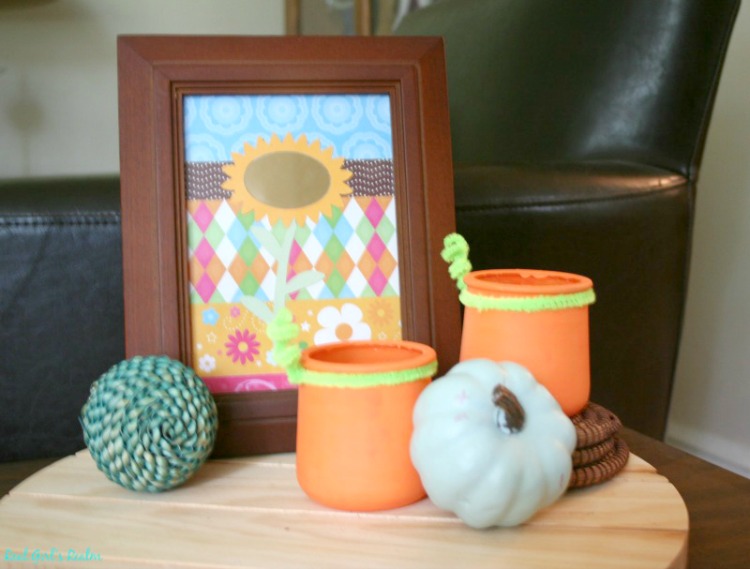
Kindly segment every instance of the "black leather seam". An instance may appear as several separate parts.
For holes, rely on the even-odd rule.
[[[476,211],[509,210],[543,208],[562,208],[570,206],[589,205],[604,204],[627,200],[647,199],[661,196],[666,193],[670,193],[679,192],[683,188],[675,187],[670,187],[657,192],[630,194],[599,199],[587,199],[583,198],[572,200],[559,201],[543,200],[532,202],[518,202],[510,204],[491,204],[463,205],[457,204],[455,209],[465,211]],[[686,190],[688,186],[683,186]]]
[[[42,226],[59,227],[112,226],[120,226],[120,217],[116,213],[108,216],[96,217],[89,218],[83,217],[72,219],[57,217],[51,217],[31,216],[24,218],[15,217],[11,219],[5,219],[0,216],[0,227],[38,227]]]

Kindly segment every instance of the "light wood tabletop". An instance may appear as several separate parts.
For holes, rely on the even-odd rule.
[[[686,567],[688,513],[677,490],[648,463],[633,454],[623,472],[606,484],[573,491],[520,527],[474,530],[463,525],[454,515],[436,509],[428,499],[395,511],[352,513],[328,509],[309,500],[296,483],[294,454],[209,461],[185,486],[160,494],[133,493],[110,482],[97,469],[86,450],[53,463],[24,481],[0,502],[0,542],[7,566],[42,560],[44,566],[70,567],[72,561],[89,562],[91,567],[179,567],[202,568],[259,567],[281,568],[306,567],[480,568],[487,567],[544,568],[550,567],[676,569]]]

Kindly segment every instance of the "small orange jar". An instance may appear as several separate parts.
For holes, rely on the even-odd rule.
[[[460,296],[465,308],[460,360],[487,358],[497,361],[510,360],[527,367],[539,382],[546,386],[568,416],[574,416],[588,404],[590,393],[590,375],[588,305],[594,302],[593,283],[589,278],[575,274],[551,271],[514,269],[472,271],[462,278],[466,286]]]
[[[408,341],[356,341],[312,347],[303,352],[300,362],[297,441],[297,478],[302,489],[314,500],[329,507],[353,511],[367,511],[389,509],[407,505],[423,498],[425,493],[418,474],[411,462],[409,448],[413,428],[412,413],[417,399],[437,369],[436,353],[430,346]]]

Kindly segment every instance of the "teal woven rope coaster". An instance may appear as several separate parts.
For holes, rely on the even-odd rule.
[[[98,468],[112,481],[126,488],[137,491],[158,492],[179,486],[192,476],[209,456],[213,448],[218,427],[217,411],[214,399],[201,379],[188,366],[164,356],[139,356],[122,362],[112,367],[92,385],[90,396],[81,412],[84,440]]]

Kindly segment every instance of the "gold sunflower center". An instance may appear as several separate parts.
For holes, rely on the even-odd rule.
[[[335,208],[342,209],[345,205],[344,196],[352,193],[346,182],[353,176],[352,172],[344,168],[345,158],[333,158],[334,146],[322,150],[320,139],[309,143],[303,134],[296,141],[289,132],[282,140],[274,133],[269,142],[260,136],[253,144],[245,141],[242,152],[232,154],[232,163],[225,165],[223,170],[227,177],[221,187],[232,192],[228,200],[232,208],[243,213],[254,212],[256,221],[266,217],[273,226],[278,220],[288,227],[294,221],[301,227],[308,219],[317,224],[320,215],[331,216]]]
[[[322,199],[328,191],[331,184],[331,178],[326,166],[312,156],[294,151],[277,151],[260,156],[248,164],[244,173],[244,180],[247,191],[257,200],[272,207],[287,209],[294,209],[310,205]]]

